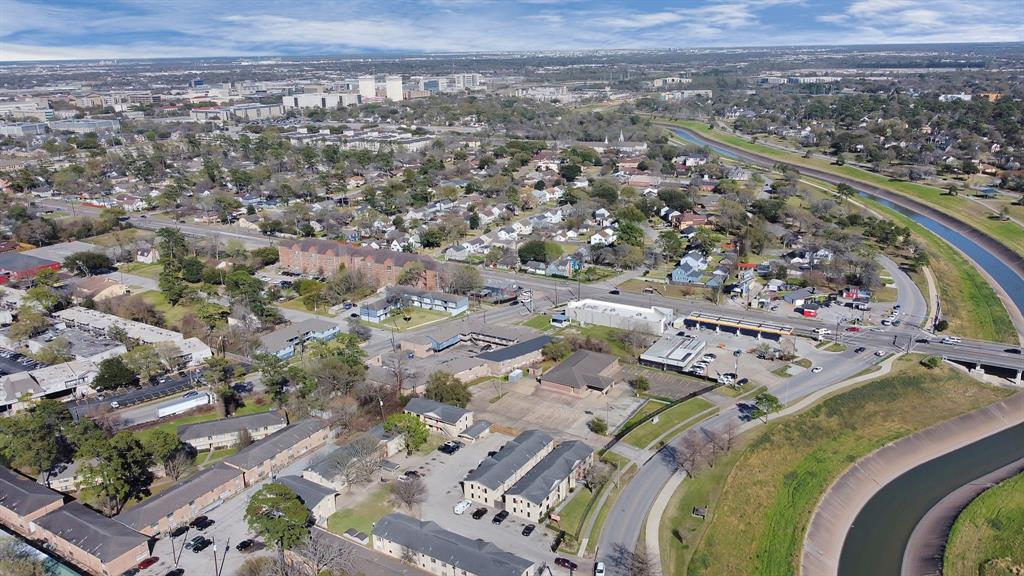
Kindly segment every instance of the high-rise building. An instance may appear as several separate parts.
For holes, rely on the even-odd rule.
[[[365,75],[358,78],[358,89],[360,97],[366,99],[376,97],[376,78],[372,75]]]
[[[385,94],[387,99],[393,101],[399,101],[403,100],[403,88],[402,77],[397,75],[390,75],[386,77]]]

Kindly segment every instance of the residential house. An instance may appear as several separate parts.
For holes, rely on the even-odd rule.
[[[615,219],[609,210],[603,207],[594,211],[593,216],[594,221],[599,227],[606,228],[611,226],[615,223]]]
[[[150,248],[141,248],[136,251],[135,260],[138,262],[148,264],[153,264],[158,262],[160,257],[157,248],[154,247]]]
[[[99,302],[122,295],[130,294],[131,290],[129,286],[102,276],[89,276],[85,277],[74,277],[69,282],[72,299],[77,303],[88,301]]]
[[[614,244],[617,239],[617,234],[612,228],[605,228],[590,236],[590,240],[589,242],[591,246],[609,246]]]
[[[699,282],[705,271],[709,266],[708,257],[701,252],[696,250],[691,250],[684,255],[680,260],[678,265],[674,268],[671,274],[671,282],[677,284],[695,284]]]
[[[386,320],[392,310],[392,305],[387,298],[381,298],[362,304],[359,308],[359,319],[377,324]]]

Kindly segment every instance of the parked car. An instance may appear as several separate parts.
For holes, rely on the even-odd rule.
[[[252,547],[255,543],[252,539],[243,540],[236,545],[236,550],[240,552],[246,551]]]
[[[857,354],[863,353],[867,349],[864,347],[859,347],[854,350],[854,352]]]
[[[881,350],[878,350],[873,354],[877,357],[881,357],[885,356],[886,353],[885,352]]]
[[[481,507],[473,512],[472,517],[473,519],[478,520],[482,518],[487,514],[488,510],[484,507]]]
[[[198,553],[202,551],[211,545],[213,541],[209,539],[203,538],[204,539],[197,543],[191,548],[194,553]]]
[[[605,576],[605,566],[603,562],[596,562],[594,569],[594,576]]]
[[[820,366],[816,366],[811,369],[812,374],[813,373],[819,373],[824,369]]]
[[[463,447],[462,443],[455,441],[450,440],[441,445],[438,450],[445,454],[452,455],[456,453],[457,451]]]
[[[185,534],[188,530],[188,526],[182,525],[172,530],[170,534],[171,538],[176,538],[181,536]]]
[[[183,576],[185,572],[183,568],[177,568],[168,572],[165,576]]]
[[[461,515],[472,506],[472,502],[468,500],[460,500],[455,506],[453,510],[456,515]]]
[[[111,403],[110,401],[110,406],[112,409],[116,409],[120,408],[120,405],[118,401],[112,401]]]
[[[138,564],[138,569],[143,570],[155,564],[159,561],[158,557],[153,556],[145,559]]]
[[[140,571],[137,567],[133,567],[121,573],[121,576],[136,576]]]
[[[215,523],[215,521],[204,517],[202,521],[196,523],[194,527],[200,531],[204,531]]]
[[[189,522],[189,526],[192,527],[196,527],[197,524],[205,521],[209,518],[208,517],[204,515],[200,515]]]
[[[205,540],[205,537],[201,535],[195,537],[189,541],[184,545],[185,549],[192,549],[196,545],[201,542]]]
[[[531,524],[525,526],[521,532],[523,536],[530,536],[535,529],[535,525]]]
[[[578,565],[574,562],[568,559],[560,557],[557,557],[554,562],[558,566],[574,571],[578,569]]]
[[[851,332],[860,332],[861,329],[860,328],[855,326],[851,326],[846,328],[846,331]]]
[[[499,525],[509,516],[509,511],[503,510],[496,514],[492,520],[492,524]]]

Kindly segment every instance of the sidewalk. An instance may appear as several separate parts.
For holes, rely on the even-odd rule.
[[[686,477],[684,472],[675,472],[665,485],[655,500],[649,512],[645,526],[645,544],[649,559],[653,566],[662,568],[662,573],[669,573],[662,564],[660,553],[660,529],[662,517],[672,496]]]

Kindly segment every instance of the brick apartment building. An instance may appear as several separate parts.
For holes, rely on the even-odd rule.
[[[396,285],[402,269],[413,263],[421,263],[426,270],[425,277],[419,286],[428,290],[438,290],[438,282],[442,269],[442,264],[430,258],[407,253],[353,246],[334,241],[317,239],[281,243],[278,247],[281,266],[294,271],[317,275],[331,275],[343,265],[348,269],[360,268],[376,279],[379,285]]]

